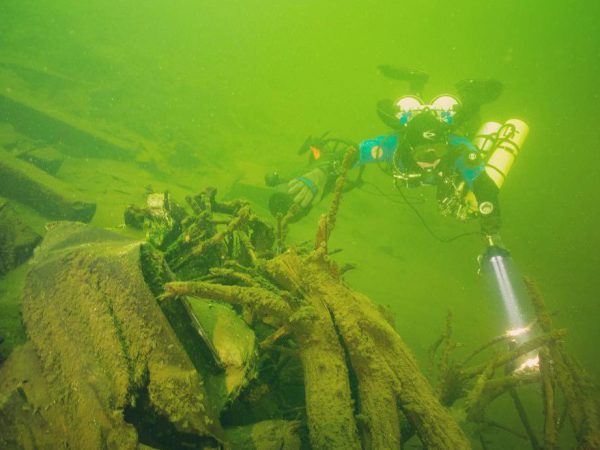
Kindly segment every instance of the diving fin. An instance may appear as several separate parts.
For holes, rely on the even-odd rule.
[[[495,101],[503,92],[503,85],[499,80],[492,79],[477,80],[473,79],[460,80],[455,86],[464,105],[479,106]]]
[[[397,116],[399,111],[397,107],[391,99],[382,99],[377,102],[376,110],[378,116],[385,124],[393,129],[397,130],[402,128],[403,126]]]
[[[410,69],[406,67],[400,67],[384,64],[377,67],[381,75],[394,80],[403,81],[408,81],[410,92],[417,95],[421,94],[425,85],[429,78],[428,74],[420,70]]]

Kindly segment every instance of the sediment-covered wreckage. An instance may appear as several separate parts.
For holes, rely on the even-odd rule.
[[[425,449],[469,449],[475,438],[483,448],[495,448],[487,439],[489,429],[502,429],[535,449],[557,449],[563,422],[569,422],[575,444],[580,449],[600,448],[598,405],[592,383],[565,351],[561,341],[566,331],[554,329],[538,292],[530,283],[537,315],[535,338],[514,347],[504,346],[511,338],[500,335],[461,362],[454,355],[450,319],[446,331],[432,349],[437,369],[436,383],[426,380],[387,312],[343,282],[343,270],[329,257],[328,242],[340,203],[348,162],[348,156],[328,213],[322,216],[312,248],[286,246],[285,237],[289,217],[280,217],[275,228],[256,216],[246,201],[219,202],[213,188],[187,198],[187,209],[179,205],[166,193],[150,193],[145,207],[130,206],[124,214],[128,226],[146,229],[145,242],[77,222],[61,220],[50,225],[42,242],[33,234],[27,245],[37,248],[22,293],[22,314],[29,341],[15,350],[0,368],[0,448],[90,448],[373,449],[397,449],[419,441]],[[503,394],[511,397],[523,425],[519,430],[507,428],[488,415],[488,405]],[[530,420],[519,395],[520,387],[539,383],[545,401],[536,421]],[[62,202],[56,197],[55,208],[60,219],[84,219],[92,206]],[[539,353],[539,370],[508,371],[515,361],[535,350]],[[490,348],[506,349],[482,358]]]

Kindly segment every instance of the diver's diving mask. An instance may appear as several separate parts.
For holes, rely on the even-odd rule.
[[[410,95],[402,97],[395,102],[396,107],[398,111],[396,115],[402,125],[405,125],[420,113],[425,111],[429,111],[436,116],[438,120],[448,125],[453,123],[459,101],[455,97],[448,95],[442,95],[433,99],[430,104],[426,104],[418,97]]]

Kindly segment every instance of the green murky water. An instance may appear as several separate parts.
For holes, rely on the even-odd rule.
[[[58,0],[4,0],[0,6],[0,90],[22,94],[117,134],[123,129],[158,144],[152,153],[151,172],[134,163],[69,157],[57,176],[99,204],[93,225],[116,228],[122,221],[121,211],[129,203],[142,203],[145,185],[169,190],[177,197],[213,184],[230,196],[249,196],[257,210],[266,214],[263,176],[271,170],[292,171],[301,169],[306,161],[295,152],[306,137],[330,130],[335,135],[359,141],[388,131],[374,113],[377,99],[405,94],[407,85],[381,77],[375,67],[384,63],[416,67],[430,73],[425,98],[454,90],[454,83],[465,78],[494,77],[506,84],[503,97],[483,109],[484,120],[503,120],[516,116],[528,122],[532,132],[501,193],[504,223],[502,235],[520,269],[538,283],[558,324],[569,329],[568,347],[594,376],[600,375],[598,350],[600,235],[598,231],[600,146],[600,30],[600,4],[591,0],[555,2],[509,0],[495,3],[458,0],[451,2],[365,2],[188,0],[131,2],[113,0],[81,2]],[[486,297],[481,279],[476,275],[476,258],[483,244],[474,236],[443,244],[431,238],[411,209],[382,196],[372,187],[351,192],[344,198],[331,246],[344,249],[336,258],[358,265],[346,278],[350,285],[396,312],[399,331],[425,366],[428,348],[443,328],[447,310],[454,311],[456,338],[471,349],[507,328],[502,308]],[[477,229],[477,223],[461,224],[439,216],[429,189],[414,192],[422,216],[439,235],[448,236]],[[329,204],[325,200],[290,230],[290,240],[300,242],[313,237],[317,218]],[[386,194],[395,195],[389,177],[370,166],[364,178]]]

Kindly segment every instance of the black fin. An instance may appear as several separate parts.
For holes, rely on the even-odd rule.
[[[402,81],[409,81],[409,88],[411,93],[419,95],[421,94],[425,85],[429,78],[428,74],[423,71],[383,64],[378,66],[379,72],[384,76],[391,79]]]
[[[503,85],[500,81],[493,79],[476,80],[474,79],[468,79],[466,80],[461,80],[455,85],[463,104],[471,106],[480,106],[494,101],[503,93]]]
[[[396,115],[398,113],[398,109],[391,99],[382,99],[377,102],[376,110],[379,117],[386,125],[394,129],[399,129],[403,127]]]

